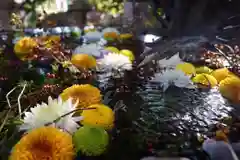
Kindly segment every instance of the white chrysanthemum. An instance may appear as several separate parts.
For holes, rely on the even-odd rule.
[[[106,34],[104,33],[114,32],[118,34],[120,34],[120,32],[115,28],[108,27],[108,28],[103,29],[102,31],[102,35]]]
[[[155,74],[155,78],[150,81],[153,82],[161,83],[164,91],[168,90],[167,89],[170,85],[174,85],[181,88],[194,88],[193,82],[191,81],[190,77],[184,74],[185,73],[179,70],[167,70],[160,73]]]
[[[48,104],[44,103],[40,104],[30,109],[30,112],[25,112],[25,116],[23,120],[24,123],[20,126],[20,130],[29,130],[37,128],[48,124],[53,122],[53,121],[66,114],[76,109],[77,104],[73,105],[72,100],[70,99],[66,101],[61,101],[63,100],[59,97],[58,99],[52,99],[50,96],[48,99]],[[70,133],[74,132],[78,129],[79,125],[75,122],[82,120],[82,117],[73,117],[74,112],[65,116],[60,119],[55,123],[53,125]]]
[[[81,54],[79,53],[83,54],[86,54],[91,55],[96,57],[100,57],[101,55],[101,49],[103,49],[101,45],[100,47],[100,45],[95,43],[90,43],[92,44],[87,44],[80,46],[78,46],[78,47],[74,49],[73,53],[76,54]]]
[[[99,41],[102,37],[102,33],[98,31],[93,31],[86,33],[84,36],[84,37],[88,42],[92,42],[95,41],[93,42]]]
[[[147,34],[140,37],[140,38],[143,42],[148,43],[152,43],[162,38],[161,36],[157,36],[152,34]]]
[[[145,65],[154,60],[156,61],[159,67],[164,68],[172,69],[176,67],[178,64],[183,63],[182,59],[179,57],[179,53],[176,54],[169,58],[170,59],[165,58],[160,60],[156,60],[156,57],[158,57],[159,53],[153,53],[155,54],[146,55],[139,65],[138,66],[140,67]],[[146,48],[144,52],[144,54],[149,53],[147,52],[152,50],[150,48]]]
[[[183,63],[183,62],[179,56],[179,53],[176,54],[170,58],[168,59],[165,58],[160,60],[157,62],[160,67],[169,68],[175,68],[178,64]]]
[[[132,70],[132,64],[128,57],[124,55],[120,54],[112,53],[108,53],[110,54],[104,55],[105,56],[101,59],[100,59],[97,61],[98,67],[100,70],[116,70],[121,71],[128,70]]]

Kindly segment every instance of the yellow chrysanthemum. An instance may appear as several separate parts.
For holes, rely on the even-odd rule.
[[[49,41],[56,42],[60,42],[61,41],[61,37],[60,36],[52,35],[53,36],[49,36],[48,39]]]
[[[61,38],[60,36],[53,35],[51,36],[44,36],[40,37],[40,40],[45,41],[58,42],[60,42]]]
[[[50,48],[54,45],[53,44],[59,43],[61,41],[61,37],[59,36],[47,36],[43,39],[45,46],[45,47]]]
[[[202,67],[197,67],[196,69],[196,73],[199,74],[203,73],[210,74],[213,70],[206,66],[200,66]]]
[[[91,108],[97,108],[95,109],[87,110],[83,110],[82,114],[83,118],[84,119],[80,122],[84,125],[90,125],[98,127],[101,127],[107,130],[112,129],[114,125],[114,113],[112,109],[107,106],[106,106],[102,104],[97,104],[89,106]]]
[[[107,33],[103,33],[105,34],[103,35],[105,39],[117,39],[119,35],[117,34],[119,33],[113,32],[105,32]]]
[[[230,73],[228,69],[226,68],[219,68],[221,69],[217,69],[212,72],[212,74],[216,79],[218,82],[219,84],[220,82],[221,81],[227,77],[228,77]]]
[[[116,47],[108,46],[110,47],[105,47],[105,50],[115,53],[119,53],[120,52]]]
[[[194,77],[193,77],[192,81],[195,83],[201,84],[205,86],[209,86],[210,85],[212,87],[216,86],[218,84],[216,79],[211,75],[203,73],[202,74],[198,74]]]
[[[190,63],[181,63],[177,65],[176,68],[178,70],[180,70],[184,72],[185,74],[190,75],[195,75],[196,74],[196,70],[194,66]]]
[[[132,61],[134,61],[135,57],[132,51],[125,49],[122,50],[118,53],[126,56]]]
[[[219,87],[220,93],[226,98],[236,103],[240,103],[240,78],[239,78],[235,76],[230,76],[226,78],[220,82]]]
[[[65,89],[61,94],[60,96],[61,96],[63,100],[68,100],[69,98],[73,98],[73,102],[77,102],[78,100],[78,107],[83,108],[87,107],[93,104],[97,104],[101,102],[101,99],[102,97],[99,89],[91,85],[87,84],[82,84],[84,85],[74,85],[70,87]]]
[[[120,34],[120,39],[126,40],[127,39],[133,38],[133,35],[129,33],[124,33],[126,34]]]
[[[27,56],[27,55],[32,53],[33,49],[33,48],[37,46],[37,42],[33,39],[29,37],[25,37],[21,39],[15,44],[14,48],[14,52],[15,50],[16,55],[21,56]]]
[[[72,141],[72,136],[53,127],[42,127],[31,131],[20,139],[20,141],[15,145],[9,158],[9,160],[73,160],[74,158],[74,147]]]
[[[76,66],[77,68],[86,69],[91,69],[96,67],[96,59],[90,55],[86,54],[74,54],[71,59],[72,64]]]

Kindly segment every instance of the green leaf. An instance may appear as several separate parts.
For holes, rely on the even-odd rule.
[[[33,8],[31,4],[27,3],[26,4],[25,3],[23,7],[25,11],[29,11],[34,9]]]
[[[30,26],[35,27],[37,19],[37,14],[34,10],[31,14],[30,19],[29,17],[29,22]]]

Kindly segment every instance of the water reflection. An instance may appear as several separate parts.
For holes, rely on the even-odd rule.
[[[217,88],[214,88],[208,91],[201,90],[197,89],[185,89],[174,87],[170,87],[164,94],[161,88],[154,84],[147,84],[146,88],[139,90],[138,94],[142,97],[145,103],[141,107],[141,118],[137,121],[135,123],[139,128],[143,128],[144,132],[146,132],[146,137],[148,138],[152,136],[156,138],[158,135],[162,142],[165,142],[165,146],[173,144],[176,146],[180,143],[180,146],[191,145],[192,141],[190,137],[192,135],[196,136],[200,133],[204,135],[208,130],[210,125],[217,123],[221,119],[229,115],[233,108],[226,100],[222,97]]]
[[[200,119],[206,120],[205,121],[206,124],[210,125],[217,122],[218,119],[221,118],[228,116],[228,114],[232,109],[224,98],[222,97],[217,88],[214,88],[210,90],[211,91],[201,93],[203,97],[203,101],[201,106],[197,106],[197,107],[193,109],[194,114]],[[186,114],[183,118],[185,120],[192,121],[192,117],[191,117]]]

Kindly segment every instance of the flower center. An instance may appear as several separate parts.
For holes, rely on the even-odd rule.
[[[31,149],[32,156],[36,158],[35,159],[47,160],[51,160],[52,158],[52,150],[51,145],[45,142],[39,142],[41,143],[37,143],[33,144],[32,148]]]

